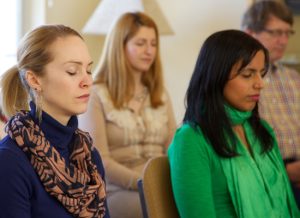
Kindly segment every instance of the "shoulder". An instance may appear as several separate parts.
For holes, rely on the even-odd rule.
[[[1,181],[0,184],[5,183],[10,183],[10,186],[16,185],[21,187],[21,183],[25,184],[28,186],[32,177],[35,177],[35,173],[31,164],[24,152],[22,151],[12,139],[7,136],[0,142],[0,175],[7,175],[1,177]]]
[[[191,151],[204,152],[206,153],[211,151],[211,147],[205,138],[201,130],[198,126],[195,126],[195,127],[190,124],[184,124],[179,128],[178,128],[173,138],[173,140],[170,146],[169,151],[169,152],[173,152],[175,150],[179,152],[188,150]]]
[[[32,167],[27,157],[24,152],[20,149],[14,140],[13,140],[8,136],[6,136],[0,143],[0,167],[2,170],[7,169],[17,168],[18,169],[25,169],[28,167],[32,168]]]
[[[92,90],[96,92],[96,93],[107,92],[108,92],[108,88],[106,84],[104,83],[97,83],[93,85]]]
[[[109,92],[107,85],[103,83],[96,83],[98,84],[94,84],[92,88],[92,101],[96,101],[95,100],[102,102],[100,103],[109,107],[109,108],[113,107],[113,105],[110,93]]]
[[[190,124],[192,123],[185,123],[176,131],[176,135],[174,136],[178,136],[178,139],[181,139],[187,142],[192,141],[190,142],[198,141],[196,142],[201,142],[203,145],[204,143],[206,144],[208,143],[205,136],[204,135],[200,127],[201,126]]]
[[[214,163],[219,157],[214,151],[212,147],[205,138],[201,131],[199,127],[195,127],[195,128],[188,124],[183,124],[176,132],[174,138],[168,149],[168,156],[170,163],[171,168],[174,170],[180,170],[182,169],[192,171],[196,169],[198,170],[202,169],[204,170],[208,169],[210,165]]]
[[[300,79],[300,74],[296,69],[283,65],[282,66],[282,71],[285,72],[281,74],[281,78],[283,76],[287,76],[291,77],[296,80],[299,81]]]
[[[114,106],[106,84],[102,83],[97,83],[92,86],[92,89],[89,102],[88,105],[88,113],[93,114],[103,111],[105,114],[114,109]],[[79,116],[82,117],[82,116],[83,115]]]
[[[170,97],[169,93],[165,87],[162,92],[162,96],[161,97],[163,102],[165,103],[169,101],[170,101]]]
[[[174,140],[183,141],[188,141],[192,140],[193,141],[194,139],[198,139],[202,138],[203,135],[202,132],[199,127],[195,126],[195,127],[190,124],[184,124],[179,128],[178,128],[175,134],[174,139]]]
[[[9,136],[5,136],[0,142],[0,167],[2,165],[1,163],[4,161],[14,162],[16,161],[12,159],[16,159],[18,163],[20,161],[24,161],[28,162],[28,160],[24,152],[19,148],[14,140],[12,140]]]

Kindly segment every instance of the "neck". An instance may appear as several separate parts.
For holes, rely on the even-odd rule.
[[[52,111],[44,110],[43,111],[45,112],[61,124],[65,126],[67,126],[68,123],[70,119],[70,116],[61,116],[57,114],[59,113],[53,113]]]
[[[231,106],[227,104],[226,103],[224,107],[228,117],[232,125],[232,126],[239,125],[243,124],[246,120],[250,118],[252,114],[252,111],[240,111]]]
[[[142,72],[138,72],[136,71],[132,73],[134,81],[135,86],[134,86],[135,88],[134,93],[139,93],[144,89],[144,85],[143,85],[141,80],[142,76]]]

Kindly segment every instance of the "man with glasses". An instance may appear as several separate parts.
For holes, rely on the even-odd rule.
[[[295,33],[292,28],[293,22],[293,17],[292,13],[285,4],[277,1],[258,1],[252,5],[245,13],[242,20],[242,26],[243,30],[258,40],[268,49],[271,65],[268,73],[265,77],[264,89],[262,90],[259,102],[259,108],[261,116],[267,120],[271,124],[275,131],[278,140],[279,146],[292,186],[297,202],[300,209],[300,74],[293,69],[283,66],[279,61],[284,54],[290,37]]]

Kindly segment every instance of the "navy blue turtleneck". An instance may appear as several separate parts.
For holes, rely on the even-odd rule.
[[[46,192],[39,178],[25,154],[8,135],[0,143],[0,218],[36,218],[40,217],[47,218],[71,218],[72,216],[62,205],[60,202]],[[64,126],[47,114],[43,112],[40,127],[49,141],[56,149],[66,161],[68,164],[69,156],[69,146],[73,140],[74,133],[78,126],[78,121],[76,116],[71,117],[67,125]],[[92,153],[93,162],[97,165],[98,171],[104,180],[104,170],[101,157],[95,148]],[[31,112],[30,113],[33,119],[36,123],[38,122],[35,117],[35,105],[30,103]],[[109,218],[108,209],[105,218]]]

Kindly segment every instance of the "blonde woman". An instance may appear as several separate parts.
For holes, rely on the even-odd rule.
[[[92,96],[86,113],[80,116],[79,124],[82,129],[90,132],[96,146],[100,150],[106,171],[108,198],[108,204],[111,217],[133,218],[142,216],[137,187],[137,181],[141,176],[145,164],[151,157],[164,155],[176,126],[170,99],[164,87],[159,51],[159,38],[157,26],[150,17],[142,13],[126,13],[118,19],[107,38],[98,70],[96,72]]]
[[[1,217],[21,218],[35,218],[39,217],[48,218],[59,217],[63,218],[80,217],[109,217],[106,204],[104,177],[104,171],[101,159],[97,150],[93,148],[91,139],[88,133],[81,131],[78,127],[77,115],[86,111],[92,83],[91,70],[92,62],[87,48],[82,38],[74,29],[61,25],[46,25],[37,28],[25,35],[19,47],[17,55],[17,64],[7,71],[1,81],[4,114],[10,117],[6,127],[7,136],[0,143],[0,205]]]

